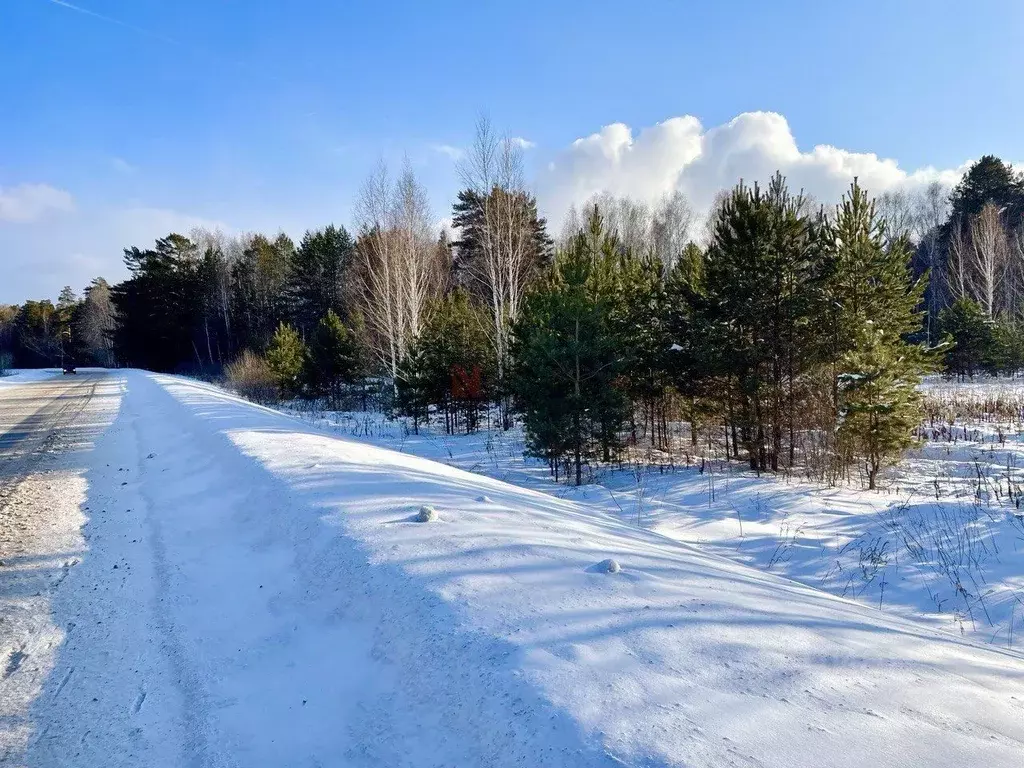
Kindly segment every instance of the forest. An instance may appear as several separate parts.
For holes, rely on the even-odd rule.
[[[382,164],[362,186],[350,228],[332,224],[305,233],[299,242],[278,234],[177,233],[123,250],[128,279],[113,285],[98,277],[79,295],[66,286],[57,299],[0,307],[0,368],[52,366],[69,357],[79,365],[127,366],[217,379],[258,402],[315,402],[329,409],[376,409],[408,417],[412,430],[431,418],[450,433],[523,425],[529,454],[547,462],[554,477],[581,484],[592,467],[642,453],[657,462],[711,440],[756,472],[786,472],[834,484],[856,472],[874,489],[884,468],[910,446],[920,421],[918,385],[923,374],[941,371],[952,377],[1017,373],[1024,361],[1024,178],[994,155],[977,160],[952,190],[935,185],[873,196],[855,180],[838,205],[821,205],[776,175],[764,185],[738,180],[700,220],[679,192],[650,205],[607,192],[570,211],[558,233],[551,233],[525,180],[521,148],[481,121],[472,149],[460,164],[461,188],[451,210],[451,230],[441,229],[410,166],[393,175]]]

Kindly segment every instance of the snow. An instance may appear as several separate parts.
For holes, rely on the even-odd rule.
[[[61,376],[63,371],[58,368],[54,369],[10,369],[5,373],[0,375],[0,387],[27,383],[35,381],[40,381]]]
[[[1024,486],[1024,423],[988,422],[956,425],[955,435],[928,441],[890,474],[885,492],[869,492],[854,485],[834,487],[751,473],[736,462],[709,461],[703,466],[637,466],[599,471],[589,484],[576,489],[552,481],[544,464],[523,459],[524,441],[520,430],[449,436],[421,427],[418,436],[400,422],[389,422],[379,415],[326,413],[306,419],[355,439],[430,458],[562,498],[574,499],[629,524],[651,530],[702,549],[901,616],[908,616],[977,640],[1017,649],[1024,638],[1024,514],[1007,495],[1007,481]],[[1024,402],[1024,380],[989,380],[965,385],[934,380],[926,383],[930,397],[957,403]]]
[[[80,560],[53,594],[50,622],[65,635],[32,713],[31,765],[92,765],[327,766],[872,766],[1019,766],[1024,755],[1024,660],[1018,653],[968,641],[673,539],[606,508],[607,489],[591,487],[575,498],[562,498],[410,454],[352,440],[187,379],[128,371],[111,375],[94,422],[103,435],[68,461],[87,478]],[[453,461],[459,444],[398,436],[401,447],[433,445]],[[437,510],[438,524],[418,525],[409,517],[423,505]],[[594,566],[610,559],[623,567],[614,576]],[[503,472],[498,448],[489,468]]]

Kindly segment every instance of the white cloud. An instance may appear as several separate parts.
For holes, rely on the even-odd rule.
[[[45,184],[23,183],[12,187],[0,188],[0,221],[23,223],[36,221],[51,212],[68,212],[74,210],[74,202],[72,196],[67,192]]]
[[[465,155],[465,151],[461,148],[445,144],[434,144],[429,147],[433,151],[444,155],[453,161],[460,161]]]
[[[113,157],[110,162],[113,168],[118,172],[125,175],[129,175],[133,174],[138,170],[136,166],[133,165],[124,159],[119,157]]]
[[[233,229],[222,222],[170,209],[128,204],[86,210],[43,224],[0,228],[0,303],[19,303],[28,298],[54,298],[62,285],[69,285],[80,291],[93,277],[102,276],[114,283],[127,276],[123,263],[123,249],[130,246],[151,247],[155,240],[173,232],[187,235],[196,226],[231,233]]]
[[[521,137],[511,137],[509,140],[510,143],[524,150],[528,150],[536,147],[536,143],[525,138]]]
[[[940,170],[930,167],[909,171],[900,168],[895,160],[880,158],[876,154],[852,152],[823,144],[801,152],[784,116],[769,112],[745,112],[727,123],[706,130],[694,116],[675,117],[636,132],[623,123],[608,124],[598,132],[575,141],[552,160],[542,172],[537,184],[539,201],[556,228],[571,204],[580,204],[601,191],[652,202],[679,188],[699,213],[707,212],[718,190],[731,188],[740,180],[765,182],[777,169],[787,177],[791,189],[802,189],[822,203],[831,204],[839,200],[855,175],[872,195],[894,188],[919,186],[937,180],[951,187],[967,167]]]
[[[202,228],[230,233],[233,229],[223,222],[189,214],[170,209],[140,206],[130,206],[109,211],[108,230],[111,234],[111,238],[123,243],[122,247],[136,245],[141,248],[151,246],[156,239],[174,233],[186,235],[194,228]]]

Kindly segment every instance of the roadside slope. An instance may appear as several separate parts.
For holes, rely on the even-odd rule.
[[[80,742],[78,765],[103,764],[104,748],[80,733],[94,727],[135,740],[134,752],[184,765],[437,766],[723,766],[1019,766],[1024,755],[1024,663],[1020,656],[973,645],[639,530],[587,507],[410,456],[339,439],[196,382],[128,371],[122,409],[97,455],[135,457],[131,466],[98,469],[91,476],[89,501],[103,500],[104,517],[81,569],[92,561],[102,590],[137,577],[150,612],[139,632],[157,641],[155,701],[142,674],[135,695],[86,681],[41,698],[39,719],[79,712],[78,725],[49,733],[42,765],[56,764],[61,747]],[[102,634],[88,647],[66,647],[59,665],[89,669]],[[436,507],[440,519],[424,524],[412,520],[421,503]],[[594,566],[610,556],[623,565],[621,574],[600,573]],[[174,745],[157,743],[152,734],[177,734]],[[63,611],[84,610],[69,597]]]

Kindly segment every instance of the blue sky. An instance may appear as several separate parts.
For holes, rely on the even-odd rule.
[[[704,150],[704,185],[793,154],[749,157],[792,136],[802,153],[821,144],[896,160],[901,170],[954,169],[988,151],[1010,160],[1024,159],[1019,73],[1024,71],[1024,3],[1008,0],[976,2],[659,2],[617,3],[351,2],[307,0],[81,0],[72,6],[53,0],[2,0],[0,10],[0,302],[55,295],[65,282],[79,288],[96,273],[119,277],[120,248],[160,234],[159,228],[206,221],[239,230],[283,228],[291,234],[332,221],[347,224],[358,186],[380,157],[397,166],[406,155],[431,194],[437,218],[444,217],[458,185],[451,158],[436,147],[465,147],[481,110],[502,130],[536,144],[527,154],[542,206],[554,217],[584,191],[619,184],[637,196],[676,177],[645,177],[645,166],[672,164],[663,145],[687,132],[650,131],[645,151],[640,133],[672,117],[694,116],[706,132],[750,111],[778,113],[784,124],[750,120],[722,157]],[[582,160],[572,142],[618,122],[632,128],[631,138],[606,134]],[[791,157],[797,175],[814,161]]]

